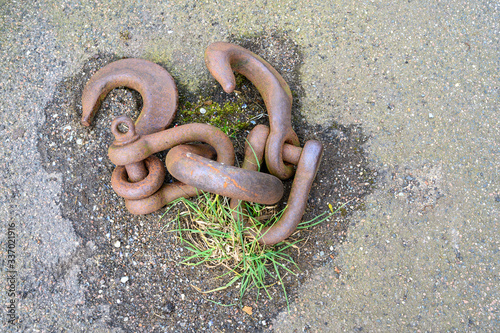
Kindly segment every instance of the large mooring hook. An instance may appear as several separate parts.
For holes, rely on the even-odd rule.
[[[109,64],[102,68],[94,74],[84,88],[82,95],[82,114],[81,123],[85,126],[90,126],[93,118],[100,107],[101,103],[110,91],[121,86],[136,90],[141,94],[143,101],[143,107],[135,125],[138,135],[145,135],[160,131],[168,127],[174,119],[178,101],[178,95],[175,83],[170,74],[162,67],[147,60],[130,58],[116,61]],[[148,176],[148,169],[143,161],[125,166],[127,176],[133,182],[139,182]]]
[[[269,64],[259,56],[244,48],[230,43],[217,42],[209,45],[205,53],[205,59],[206,65],[211,74],[221,85],[226,93],[234,91],[236,85],[234,71],[247,77],[256,87],[262,96],[269,114],[270,128],[270,133],[266,143],[265,156],[266,164],[270,173],[281,179],[288,179],[294,174],[294,166],[283,163],[283,149],[285,142],[298,146],[299,140],[291,125],[292,95],[288,85],[277,71]]]
[[[110,91],[118,87],[125,87],[133,89],[137,91],[141,94],[143,101],[143,107],[139,116],[135,124],[135,128],[138,135],[144,135],[158,132],[168,127],[174,119],[178,101],[177,89],[174,81],[170,74],[162,67],[147,60],[130,58],[116,61],[109,64],[102,68],[93,75],[83,90],[82,99],[82,116],[81,121],[83,125],[90,126],[93,118],[100,107],[101,103]]]

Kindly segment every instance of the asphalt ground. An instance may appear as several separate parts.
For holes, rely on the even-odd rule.
[[[369,139],[364,148],[371,168],[377,171],[376,189],[365,199],[364,208],[351,215],[349,229],[344,241],[335,245],[338,254],[332,262],[315,270],[302,287],[292,306],[262,327],[279,332],[395,331],[436,332],[495,332],[499,326],[499,220],[500,196],[499,173],[499,140],[500,4],[494,1],[375,1],[355,2],[339,1],[165,2],[143,1],[137,4],[111,0],[107,3],[62,1],[0,1],[0,90],[1,204],[2,282],[7,287],[0,295],[4,307],[0,313],[4,330],[34,332],[85,331],[123,331],[122,326],[93,320],[80,276],[81,258],[91,258],[94,242],[82,243],[70,220],[62,216],[59,203],[63,190],[63,174],[44,169],[39,149],[40,129],[50,120],[44,112],[53,99],[57,86],[66,78],[79,74],[83,65],[98,54],[143,58],[165,65],[185,91],[197,92],[210,81],[203,60],[203,51],[210,42],[277,33],[296,42],[302,57],[297,85],[303,90],[299,112],[309,124],[327,126],[331,123],[360,126]],[[19,323],[9,324],[9,303],[14,300]],[[9,255],[9,239],[15,238],[15,262]],[[16,297],[8,295],[14,280]],[[65,264],[64,274],[57,274],[61,262]]]

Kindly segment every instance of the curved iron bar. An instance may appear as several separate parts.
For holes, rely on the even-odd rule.
[[[136,90],[141,94],[143,101],[143,107],[136,123],[136,130],[139,135],[144,135],[160,131],[168,127],[175,116],[178,102],[177,88],[171,75],[162,67],[146,60],[129,58],[116,61],[105,66],[95,73],[87,83],[82,94],[82,114],[81,123],[85,126],[90,126],[93,118],[100,107],[101,103],[110,91],[118,87],[123,86]],[[133,183],[144,179],[148,173],[144,162],[138,162],[126,166],[127,174]]]
[[[262,96],[268,111],[271,130],[266,143],[265,156],[266,164],[270,173],[281,179],[288,179],[294,174],[294,166],[283,163],[283,149],[285,142],[298,146],[300,141],[291,126],[291,117],[292,95],[288,85],[277,71],[262,58],[246,49],[230,43],[218,42],[209,45],[205,53],[205,63],[211,74],[221,85],[227,93],[233,92],[236,84],[233,70],[247,77],[256,87]]]

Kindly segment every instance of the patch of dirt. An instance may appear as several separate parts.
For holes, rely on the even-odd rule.
[[[128,89],[115,89],[104,100],[91,128],[80,126],[81,96],[84,85],[97,70],[117,58],[108,54],[99,54],[89,60],[78,74],[66,79],[58,85],[53,99],[45,109],[46,121],[40,133],[38,148],[47,171],[60,173],[64,182],[59,204],[64,217],[72,221],[75,231],[81,239],[81,244],[92,244],[94,251],[82,251],[80,283],[85,289],[85,303],[92,313],[85,319],[90,322],[99,320],[127,332],[199,331],[230,332],[238,330],[252,332],[270,329],[272,319],[287,306],[280,285],[270,286],[271,300],[262,293],[257,302],[255,292],[251,292],[239,303],[237,287],[212,294],[200,294],[191,285],[207,290],[219,286],[221,282],[214,279],[220,271],[178,265],[186,251],[178,243],[177,238],[163,229],[170,217],[159,220],[165,209],[146,216],[133,216],[127,212],[123,199],[117,196],[111,188],[110,179],[114,166],[107,157],[107,149],[113,140],[110,130],[111,119],[124,113],[136,119],[142,106],[140,94]],[[308,139],[320,140],[325,146],[323,160],[308,201],[308,207],[304,218],[308,219],[327,210],[329,203],[335,207],[342,203],[349,202],[333,219],[309,230],[298,233],[293,237],[306,238],[299,251],[291,251],[301,270],[298,277],[286,276],[285,282],[290,302],[296,297],[298,289],[315,268],[334,260],[336,247],[342,240],[348,227],[348,217],[353,210],[362,208],[362,199],[372,189],[374,176],[363,153],[363,145],[367,139],[358,126],[343,126],[333,123],[329,126],[310,126],[303,121],[300,112],[300,98],[303,94],[298,76],[298,69],[302,60],[297,45],[285,35],[270,34],[236,41],[270,62],[285,78],[294,92],[293,124],[303,144]],[[261,98],[249,82],[244,80],[239,87],[256,105],[251,114],[263,107]],[[233,99],[218,88],[208,97],[219,103]],[[71,272],[71,265],[63,263],[53,269],[61,279]],[[181,100],[196,100],[197,96],[190,96],[180,88]],[[267,118],[259,118],[255,123],[266,123]],[[243,306],[253,308],[250,316]],[[284,185],[289,189],[291,180]]]

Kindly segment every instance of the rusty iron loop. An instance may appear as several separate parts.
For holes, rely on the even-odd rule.
[[[295,231],[303,216],[307,203],[308,196],[317,173],[319,166],[323,149],[322,145],[319,141],[313,140],[308,140],[304,146],[297,167],[291,190],[285,210],[279,221],[270,227],[264,227],[259,232],[253,228],[254,235],[262,245],[273,245],[283,241],[291,235]]]
[[[126,165],[144,160],[151,155],[174,147],[175,146],[192,142],[201,142],[206,143],[215,148],[217,155],[217,161],[229,165],[234,165],[235,154],[231,140],[219,129],[211,125],[205,124],[194,123],[175,127],[159,132],[141,136],[138,136],[136,140],[132,141],[126,136],[124,138],[126,142],[125,144],[121,141],[122,137],[118,137],[108,149],[108,156],[114,165]],[[114,120],[115,126],[118,127],[120,122],[127,122],[129,136],[134,137],[135,129],[133,123],[126,121],[127,116],[122,116]]]
[[[139,215],[149,214],[155,212],[174,200],[182,197],[187,198],[193,197],[201,193],[194,187],[180,182],[175,182],[173,183],[165,184],[156,192],[152,195],[143,199],[135,200],[125,199],[125,205],[130,214]]]
[[[256,172],[260,171],[260,169],[263,163],[265,146],[269,132],[269,127],[264,125],[256,125],[250,132],[247,137],[245,145],[244,158],[241,168],[245,170]],[[285,161],[296,166],[299,161],[302,152],[302,148],[287,144],[285,144],[283,156]],[[242,211],[238,212],[237,207],[241,207],[242,201],[246,201],[257,202],[250,200],[242,200],[231,196],[230,208],[234,210],[233,215],[236,218],[240,218],[236,215]]]
[[[245,145],[244,158],[241,168],[245,170],[253,171],[255,172],[260,171],[260,167],[262,166],[266,141],[269,134],[269,127],[262,125],[257,125],[251,130],[246,139]],[[231,198],[230,203],[230,207],[232,211],[233,218],[237,219],[244,219],[244,209],[242,200]]]
[[[144,161],[148,172],[148,175],[144,179],[137,182],[129,182],[127,172],[124,166],[117,166],[112,174],[111,183],[113,189],[118,195],[126,199],[143,199],[155,193],[163,184],[166,174],[166,169],[162,161],[158,157],[151,155]]]
[[[166,159],[166,165],[169,172],[172,176],[184,183],[195,186],[197,189],[233,198],[267,205],[271,205],[277,203],[282,198],[284,189],[281,181],[276,177],[272,175],[240,168],[216,162],[191,152],[188,146],[184,145],[173,147],[168,153]]]
[[[291,163],[296,162],[298,153],[300,153],[295,177],[285,211],[279,221],[270,227],[266,227],[259,231],[247,222],[246,226],[250,228],[250,234],[258,239],[259,243],[266,245],[274,245],[288,238],[296,229],[301,220],[305,210],[309,193],[320,163],[323,148],[320,142],[314,140],[306,141],[305,147],[301,149],[297,147],[289,148],[285,149],[284,157],[286,161]],[[250,133],[247,138],[247,143],[245,149],[245,156],[242,168],[249,170],[257,170],[263,159],[264,147],[265,139],[270,130],[264,125],[257,125]],[[240,218],[244,219],[245,215],[241,200],[231,199],[230,206],[233,211],[233,216],[238,219]]]
[[[201,192],[193,186],[182,183],[178,181],[172,182],[174,183],[163,184],[160,189],[153,194],[145,198],[137,200],[126,199],[125,204],[130,213],[137,215],[149,214],[163,207],[172,201],[181,197],[188,198],[198,195]],[[211,160],[215,158],[217,154],[214,148],[208,145],[200,144],[192,144],[188,145],[181,145],[192,153],[206,158]]]
[[[136,90],[141,94],[143,101],[143,107],[136,123],[136,130],[138,135],[145,135],[160,131],[168,127],[174,119],[178,101],[177,89],[174,81],[170,74],[162,67],[146,60],[129,58],[116,61],[105,66],[94,74],[84,88],[82,96],[82,114],[81,123],[85,126],[90,126],[93,118],[100,107],[101,103],[109,92],[115,88],[122,86]],[[126,166],[128,177],[134,182],[144,179],[147,175],[147,171],[143,161]]]
[[[205,59],[206,65],[211,74],[221,85],[225,92],[230,93],[234,90],[236,85],[233,70],[247,77],[256,87],[262,96],[268,111],[271,130],[266,143],[265,156],[266,164],[270,173],[281,179],[288,179],[294,174],[294,167],[283,162],[283,149],[285,142],[299,147],[299,140],[291,125],[292,95],[288,85],[277,71],[262,58],[246,49],[230,43],[217,42],[209,45],[205,52]]]

